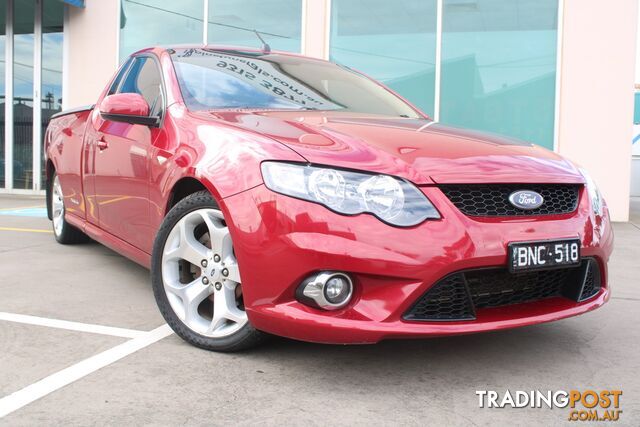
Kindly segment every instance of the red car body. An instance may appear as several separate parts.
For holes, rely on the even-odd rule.
[[[602,216],[594,214],[582,174],[571,162],[548,150],[498,137],[444,126],[425,119],[390,117],[335,111],[190,111],[185,105],[170,54],[159,48],[138,52],[156,57],[162,69],[168,110],[160,127],[105,121],[97,107],[62,114],[51,122],[46,135],[47,172],[56,171],[63,187],[67,221],[101,243],[149,268],[154,237],[175,196],[197,181],[213,195],[228,221],[238,262],[242,270],[245,307],[251,324],[261,331],[301,340],[330,343],[371,343],[390,338],[408,338],[471,333],[529,325],[574,316],[598,308],[608,300],[607,261],[612,250],[613,238],[606,207]],[[439,280],[457,271],[507,266],[507,245],[512,242],[569,238],[580,238],[582,257],[591,257],[598,263],[602,286],[595,297],[581,303],[561,296],[517,304],[477,310],[474,320],[448,321],[409,321],[402,315]],[[344,216],[319,205],[278,194],[265,187],[260,164],[268,160],[298,162],[393,175],[414,183],[438,209],[442,218],[406,228],[389,226],[371,215]],[[462,213],[440,189],[443,184],[580,184],[577,208],[569,214],[515,217],[471,217]],[[354,280],[354,297],[347,307],[336,311],[323,311],[298,302],[294,294],[302,279],[317,270],[349,271]],[[103,90],[96,105],[103,105],[108,89]]]

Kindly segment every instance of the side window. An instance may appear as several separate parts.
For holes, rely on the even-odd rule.
[[[132,59],[130,59],[125,62],[120,69],[109,90],[107,95],[111,95],[115,94],[122,80],[132,61]]]
[[[163,105],[162,90],[162,81],[160,72],[154,60],[148,57],[137,57],[131,66],[129,72],[120,87],[119,93],[137,93],[143,96],[149,105],[151,116],[158,115],[162,110]]]

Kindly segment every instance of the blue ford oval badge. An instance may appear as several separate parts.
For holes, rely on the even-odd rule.
[[[542,196],[538,193],[534,191],[524,190],[520,190],[514,192],[510,194],[509,198],[509,202],[514,206],[521,209],[528,210],[535,209],[539,207],[543,204],[544,200]]]

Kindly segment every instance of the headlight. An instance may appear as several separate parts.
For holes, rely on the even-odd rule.
[[[385,175],[378,175],[296,164],[276,162],[264,162],[261,167],[265,185],[270,189],[279,193],[309,201],[319,203],[336,212],[348,215],[354,215],[362,213],[371,213],[383,221],[396,226],[407,227],[416,225],[427,219],[437,219],[441,216],[424,194],[411,184],[403,180]]]
[[[580,172],[583,176],[585,178],[587,191],[594,211],[596,215],[600,216],[603,214],[604,206],[604,200],[597,186],[594,181],[585,169],[580,169]]]

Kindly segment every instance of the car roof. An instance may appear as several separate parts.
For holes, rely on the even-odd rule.
[[[159,45],[141,49],[128,56],[134,56],[142,53],[155,51],[159,54],[161,50],[165,52],[172,49],[178,50],[189,49],[209,49],[219,51],[227,51],[233,54],[244,54],[242,53],[253,54],[263,52],[262,48],[234,45],[204,44],[175,44],[171,45]],[[282,51],[275,49],[271,49],[267,54],[275,54],[295,57],[299,57],[311,60],[316,60],[325,62],[325,60],[287,51]]]

